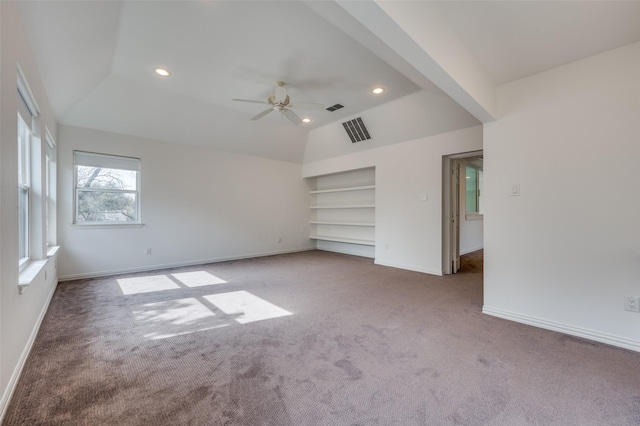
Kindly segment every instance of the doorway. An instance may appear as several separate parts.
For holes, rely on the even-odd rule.
[[[483,237],[483,223],[484,205],[483,200],[484,164],[483,151],[467,152],[443,157],[443,274],[453,274],[459,272],[461,265],[461,255],[469,255],[473,252],[476,257],[481,254],[484,246]]]

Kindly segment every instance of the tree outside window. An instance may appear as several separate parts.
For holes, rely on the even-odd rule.
[[[75,214],[75,224],[139,223],[139,159],[98,154],[75,152],[76,205]]]

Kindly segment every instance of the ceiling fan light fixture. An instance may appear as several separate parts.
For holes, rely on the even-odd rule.
[[[377,95],[381,94],[385,92],[385,89],[382,87],[379,86],[374,88],[371,91],[372,93]]]
[[[158,75],[162,77],[167,77],[171,75],[170,71],[165,68],[161,67],[156,67],[154,70],[154,72]]]

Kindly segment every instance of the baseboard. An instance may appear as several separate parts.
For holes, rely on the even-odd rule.
[[[18,360],[18,362],[4,391],[0,400],[0,423],[4,419],[8,406],[28,357],[43,320],[54,294],[58,284],[58,281],[56,280],[41,310],[27,342]]]
[[[320,251],[334,252],[337,253],[343,254],[363,257],[370,258],[375,258],[375,256],[373,256],[369,255],[357,250],[351,250],[347,248],[342,248],[330,247],[332,248],[318,246],[316,249]],[[345,244],[343,243],[337,243],[340,244]]]
[[[398,263],[381,261],[376,259],[374,263],[378,265],[390,267],[424,273],[433,275],[442,276],[443,274],[442,270],[433,270],[413,265],[403,264]]]
[[[638,352],[640,352],[640,342],[609,334],[574,326],[525,315],[487,306],[483,306],[482,312],[489,315],[533,326],[558,332],[587,339]]]
[[[141,267],[125,268],[113,270],[100,271],[59,276],[58,279],[61,282],[81,279],[102,277],[125,274],[127,273],[144,272],[179,267],[200,265],[212,263],[270,256],[315,250],[313,247],[290,249],[272,252],[259,253],[204,259],[190,261],[151,265]]]

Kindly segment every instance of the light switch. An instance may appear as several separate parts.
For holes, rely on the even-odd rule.
[[[419,200],[421,201],[419,202],[427,202],[428,200],[428,195],[424,194],[422,195],[421,195]]]
[[[512,184],[511,192],[511,196],[519,196],[520,194],[520,185],[518,184]]]

